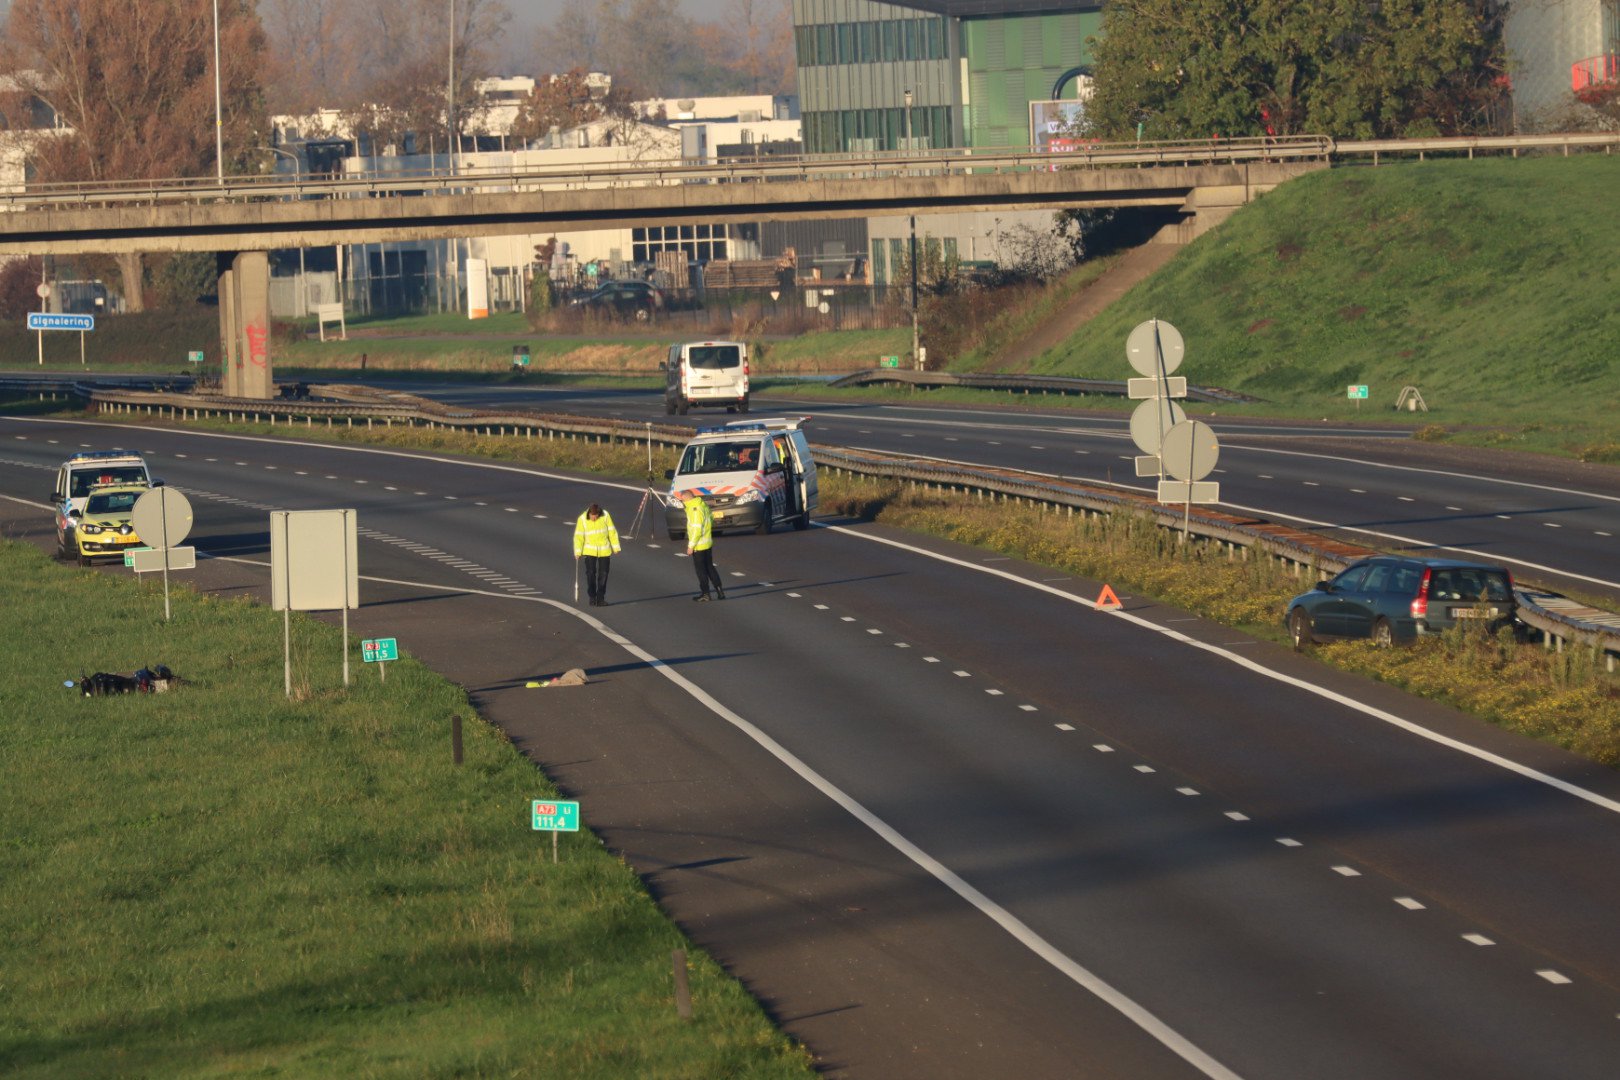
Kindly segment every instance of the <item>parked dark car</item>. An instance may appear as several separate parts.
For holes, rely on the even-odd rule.
[[[1322,639],[1369,638],[1384,646],[1443,631],[1462,622],[1480,623],[1492,630],[1515,622],[1516,602],[1511,574],[1505,567],[1461,561],[1393,556],[1379,556],[1356,562],[1331,580],[1319,582],[1313,590],[1289,601],[1284,618],[1292,642],[1297,649]]]
[[[608,282],[591,293],[573,300],[570,306],[576,309],[646,322],[665,307],[665,299],[661,291],[649,282],[633,280]]]

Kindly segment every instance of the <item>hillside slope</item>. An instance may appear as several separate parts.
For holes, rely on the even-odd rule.
[[[1344,401],[1347,384],[1370,384],[1370,405],[1390,406],[1403,385],[1418,385],[1431,408],[1451,422],[1591,417],[1605,422],[1620,385],[1620,295],[1620,158],[1590,156],[1573,158],[1502,159],[1346,167],[1292,181],[1245,208],[1031,365],[1036,372],[1116,379],[1129,375],[1123,344],[1132,325],[1153,315],[1174,323],[1188,343],[1183,373],[1194,383],[1227,387],[1291,406]]]

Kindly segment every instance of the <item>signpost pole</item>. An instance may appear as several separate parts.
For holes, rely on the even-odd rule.
[[[81,368],[86,367],[86,360],[85,345],[86,333],[82,330],[80,331],[81,341]]]

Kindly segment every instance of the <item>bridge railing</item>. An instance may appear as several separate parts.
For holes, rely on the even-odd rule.
[[[283,173],[229,178],[222,183],[212,178],[194,178],[31,185],[21,191],[0,193],[0,205],[12,209],[430,195],[714,183],[859,180],[1082,168],[1167,166],[1327,159],[1332,141],[1316,135],[1272,139],[1217,139],[1188,142],[1097,143],[1053,154],[1026,147],[949,149],[926,152],[905,151],[765,158],[744,162],[695,163],[679,159],[651,159],[609,164],[589,163],[568,166],[431,168],[297,176]]]

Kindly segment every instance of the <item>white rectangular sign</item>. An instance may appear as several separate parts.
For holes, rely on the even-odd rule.
[[[1139,477],[1162,476],[1164,472],[1161,460],[1157,455],[1136,455],[1135,460],[1135,475]]]
[[[1161,480],[1158,484],[1158,501],[1162,503],[1195,503],[1200,504],[1215,503],[1219,501],[1219,482],[1198,481],[1190,483],[1172,480]]]
[[[357,515],[354,509],[307,511],[273,511],[270,515],[272,610],[314,611],[359,608],[357,557]]]
[[[181,546],[165,549],[138,549],[128,552],[129,564],[135,573],[161,572],[166,569],[170,571],[195,568],[195,548],[191,546]]]
[[[1128,378],[1128,397],[1133,400],[1147,400],[1167,396],[1171,398],[1185,398],[1187,394],[1187,378],[1178,376],[1170,376],[1163,379],[1155,378]]]

